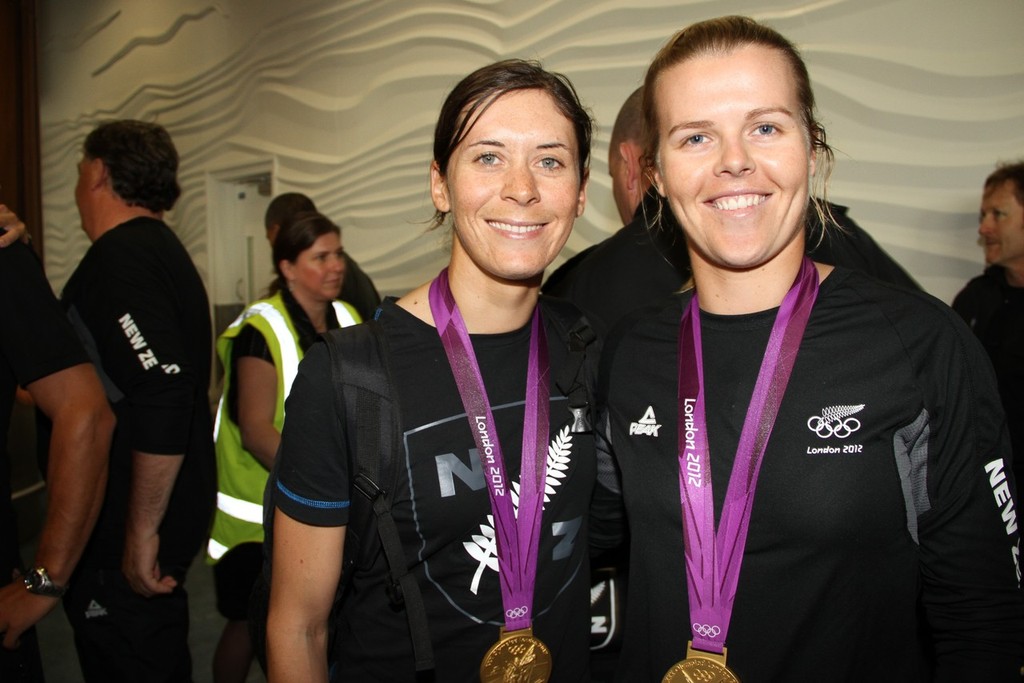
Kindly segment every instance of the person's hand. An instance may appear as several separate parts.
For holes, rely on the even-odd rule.
[[[0,588],[0,634],[3,648],[12,649],[18,647],[21,634],[37,623],[60,602],[60,598],[48,597],[34,594],[28,591],[20,577],[20,573],[16,572],[12,583]]]
[[[158,534],[140,535],[130,533],[126,536],[126,541],[122,565],[122,571],[132,589],[137,593],[145,597],[150,597],[160,594],[170,594],[177,585],[177,581],[171,576],[162,576],[157,558],[160,540]]]
[[[26,226],[6,205],[0,204],[0,230],[6,229],[6,232],[0,233],[0,248],[5,247],[21,239],[27,243],[29,239]]]

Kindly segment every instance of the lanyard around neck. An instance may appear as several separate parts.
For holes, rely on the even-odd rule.
[[[546,465],[550,402],[548,348],[539,306],[535,307],[532,317],[523,429],[518,515],[512,500],[513,495],[491,408],[469,334],[448,283],[448,274],[445,268],[431,284],[429,294],[431,312],[451,367],[481,461],[494,517],[500,581],[507,631],[530,628],[533,615],[533,597],[536,578]]]

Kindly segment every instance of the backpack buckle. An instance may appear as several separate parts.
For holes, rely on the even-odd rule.
[[[361,494],[371,502],[375,501],[380,496],[384,495],[384,491],[377,486],[365,473],[360,472],[352,483],[352,486]]]

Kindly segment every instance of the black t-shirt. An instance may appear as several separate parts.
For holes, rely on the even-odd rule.
[[[403,435],[393,511],[410,568],[422,590],[437,664],[436,681],[474,680],[486,649],[495,643],[503,620],[491,511],[483,471],[455,383],[436,330],[390,302],[385,302],[380,320],[388,342]],[[614,508],[613,497],[601,486],[595,487],[597,468],[592,434],[571,434],[567,401],[552,384],[550,441],[536,594],[534,632],[551,650],[554,660],[553,681],[588,680],[589,613],[588,530],[592,496]],[[325,346],[315,345],[303,360],[288,400],[279,461],[276,502],[285,513],[307,524],[340,525],[347,523],[349,485],[344,440],[333,412],[329,362]],[[413,680],[415,671],[405,613],[391,609],[383,587],[385,567],[382,557],[369,573],[355,575],[338,624],[343,680],[374,681]],[[473,341],[512,481],[517,481],[520,465],[526,369],[530,331],[528,326],[507,334],[473,335]],[[566,360],[566,343],[552,320],[557,311],[544,307],[552,377]]]
[[[942,680],[1018,681],[1024,620],[1017,570],[1018,527],[1009,447],[991,369],[976,341],[948,307],[932,298],[878,283],[862,274],[837,268],[822,284],[761,465],[727,644],[729,664],[742,681],[932,681],[918,635],[930,630]],[[632,535],[628,613],[620,672],[623,681],[658,681],[685,653],[690,634],[679,483],[677,385],[679,320],[691,294],[681,294],[625,322],[607,346],[601,384],[607,393],[608,435],[622,470],[623,490]],[[701,315],[711,475],[717,519],[721,511],[742,425],[774,317],[775,310],[743,316]],[[659,429],[629,429],[642,420]]]
[[[94,356],[117,419],[110,460],[110,474],[103,509],[80,565],[113,568],[121,565],[133,450],[156,454],[185,454],[160,530],[159,560],[164,570],[186,567],[198,553],[207,534],[215,499],[216,475],[208,390],[211,361],[211,330],[207,297],[197,270],[180,241],[166,225],[154,219],[136,218],[111,229],[94,242],[65,287],[61,300],[86,347]]]
[[[0,299],[0,318],[3,322],[3,330],[0,334],[0,585],[10,582],[10,570],[15,567],[18,543],[10,490],[10,465],[7,443],[9,424],[16,388],[88,360],[51,290],[36,256],[26,245],[17,243],[0,250],[0,291],[5,293]]]

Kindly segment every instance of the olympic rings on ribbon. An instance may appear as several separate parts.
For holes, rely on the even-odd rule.
[[[514,608],[506,610],[505,614],[506,618],[515,619],[525,617],[529,612],[529,608],[526,606],[522,606]]]
[[[718,636],[721,632],[720,626],[712,625],[695,623],[691,625],[695,634],[705,638],[713,638]]]

